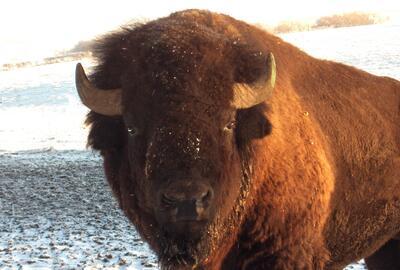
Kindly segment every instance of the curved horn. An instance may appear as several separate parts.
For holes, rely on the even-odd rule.
[[[80,98],[83,104],[92,110],[98,113],[103,115],[112,116],[121,115],[122,113],[121,103],[122,89],[114,89],[105,91],[97,88],[89,81],[81,64],[79,62],[76,67],[75,78],[76,87]]]
[[[233,87],[233,99],[232,103],[234,107],[239,109],[248,108],[258,104],[264,101],[271,96],[275,85],[276,75],[276,66],[274,57],[272,53],[269,53],[267,60],[267,69],[262,76],[253,83],[249,84],[243,83],[236,83]]]

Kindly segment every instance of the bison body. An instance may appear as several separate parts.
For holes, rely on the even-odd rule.
[[[400,231],[400,83],[393,79],[375,76],[343,64],[315,59],[284,41],[255,27],[227,16],[198,10],[187,10],[144,24],[135,25],[109,35],[99,41],[96,53],[99,63],[88,81],[80,66],[77,70],[77,84],[83,102],[92,110],[87,120],[91,127],[88,144],[102,153],[107,180],[125,213],[159,257],[163,269],[340,269],[351,262],[366,257],[370,269],[400,269],[399,262],[395,255],[400,249],[396,236]]]

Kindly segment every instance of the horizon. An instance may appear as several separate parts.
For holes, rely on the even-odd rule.
[[[383,6],[382,1],[372,0],[330,0],[323,3],[316,0],[307,0],[300,3],[287,0],[281,0],[269,9],[259,7],[258,1],[254,0],[243,1],[235,0],[225,0],[217,1],[207,0],[199,1],[195,0],[187,1],[181,0],[168,2],[154,1],[148,1],[139,5],[127,0],[114,0],[112,6],[104,3],[96,3],[96,9],[91,1],[80,2],[72,0],[67,3],[63,3],[46,0],[39,0],[34,2],[21,0],[7,0],[3,2],[4,14],[0,19],[0,24],[9,26],[0,30],[0,64],[24,61],[32,61],[53,56],[60,52],[70,49],[80,41],[92,39],[119,28],[120,26],[133,21],[146,21],[166,16],[172,12],[192,8],[207,9],[211,11],[227,14],[236,18],[250,23],[274,26],[281,22],[288,21],[296,21],[307,22],[314,21],[320,17],[351,12],[366,12],[391,17],[393,23],[400,23],[400,7],[400,3],[394,0],[385,1]]]

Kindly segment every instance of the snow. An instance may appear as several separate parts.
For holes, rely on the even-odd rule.
[[[133,227],[118,209],[116,202],[112,197],[103,175],[100,157],[89,151],[33,151],[4,154],[0,156],[0,163],[4,169],[0,171],[0,242],[0,269],[157,269],[157,259],[140,239]]]

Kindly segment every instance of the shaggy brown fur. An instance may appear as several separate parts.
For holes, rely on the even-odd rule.
[[[135,25],[106,37],[99,42],[97,54],[99,64],[90,78],[99,89],[123,87],[124,117],[107,117],[91,112],[87,120],[91,127],[88,144],[102,153],[107,178],[120,205],[142,236],[158,254],[165,269],[302,269],[341,269],[352,261],[371,256],[366,262],[373,268],[383,260],[397,260],[390,252],[399,251],[397,241],[392,240],[400,231],[400,82],[389,78],[375,76],[343,64],[315,59],[282,40],[255,27],[227,16],[198,10],[188,10],[142,25]],[[189,239],[172,239],[163,229],[156,217],[157,203],[153,198],[164,183],[162,179],[168,173],[189,173],[192,169],[201,170],[200,175],[206,175],[215,191],[216,213],[199,243],[192,244]],[[271,52],[275,55],[278,76],[273,97],[264,103],[245,110],[234,110],[229,104],[232,94],[232,85],[237,82],[251,82],[257,77],[263,61],[259,56]],[[237,122],[233,138],[221,131],[233,116]],[[196,158],[189,141],[196,137],[202,139],[200,155]],[[125,130],[129,125],[139,129],[134,141]],[[187,143],[188,152],[180,151],[179,143]],[[394,261],[389,266],[398,267]]]

